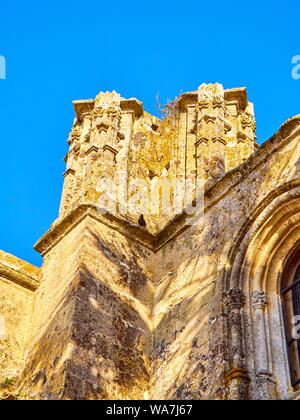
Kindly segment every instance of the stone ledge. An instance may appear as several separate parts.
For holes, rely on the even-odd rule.
[[[241,87],[243,88],[238,88],[228,89],[224,90],[224,98],[226,102],[230,102],[237,101],[239,105],[239,109],[245,110],[246,106],[247,106],[248,102],[247,92],[245,87]]]
[[[40,269],[10,254],[0,251],[0,276],[32,291],[36,290],[39,284],[40,273]]]
[[[62,220],[58,219],[40,240],[35,244],[34,249],[40,253],[43,257],[48,252],[82,221],[89,216],[97,220],[110,228],[119,232],[125,236],[139,243],[149,249],[155,251],[153,244],[153,235],[146,230],[130,223],[126,220],[114,215],[108,213],[103,215],[99,214],[94,204],[89,203],[80,205],[74,210],[68,213]]]
[[[130,98],[128,99],[121,99],[120,104],[121,110],[126,112],[127,111],[133,111],[136,117],[139,117],[143,115],[143,103],[138,100],[135,98]]]
[[[83,114],[88,113],[90,113],[94,107],[95,103],[95,101],[91,99],[87,99],[89,100],[79,100],[73,101],[73,105],[76,117],[79,120],[81,120],[83,116]]]

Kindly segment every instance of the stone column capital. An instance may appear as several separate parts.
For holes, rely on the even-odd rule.
[[[251,297],[251,304],[252,308],[254,311],[259,309],[264,310],[265,306],[267,305],[268,301],[267,297],[264,291],[260,290],[256,290],[252,292]]]
[[[235,310],[239,310],[245,305],[246,299],[241,289],[237,288],[233,288],[226,292],[224,302],[226,307],[229,312],[231,312]]]

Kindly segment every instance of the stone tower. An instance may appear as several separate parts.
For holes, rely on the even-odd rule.
[[[160,119],[147,113],[137,98],[125,99],[115,92],[100,93],[94,100],[74,101],[76,117],[68,141],[70,147],[65,159],[66,167],[59,217],[34,247],[45,258],[40,269],[5,253],[0,254],[0,349],[4,355],[0,361],[0,377],[9,389],[3,392],[3,399],[16,395],[19,399],[258,399],[297,398],[297,390],[289,383],[288,362],[284,340],[284,327],[279,309],[280,295],[275,274],[283,270],[284,263],[300,239],[296,224],[296,207],[300,209],[298,160],[299,156],[300,118],[296,117],[286,122],[271,139],[258,148],[256,141],[253,105],[248,102],[246,88],[224,90],[220,84],[203,85],[196,91],[185,93],[166,107],[164,118]],[[287,224],[293,231],[293,238],[279,239],[277,232]],[[281,265],[274,269],[271,258],[281,249]],[[286,204],[286,220],[275,218],[275,212],[283,211]],[[287,207],[291,199],[294,207]]]
[[[185,190],[187,182],[191,184],[192,196],[196,195],[197,183],[202,186],[204,179],[206,187],[223,177],[225,173],[244,162],[253,152],[256,147],[255,124],[253,105],[247,101],[246,88],[226,90],[219,84],[211,85],[203,84],[197,91],[185,93],[167,107],[165,119],[161,120],[143,111],[143,104],[135,99],[124,99],[115,92],[100,93],[95,100],[75,101],[74,105],[76,117],[68,142],[71,148],[65,159],[67,166],[59,217],[63,217],[70,211],[83,204],[96,204],[101,196],[101,180],[111,181],[115,188],[110,189],[110,213],[121,214],[128,220],[137,223],[136,216],[141,216],[136,210],[137,202],[130,204],[130,199],[137,189],[148,190],[149,194],[155,194],[155,185],[163,178],[176,183],[178,192]],[[176,214],[156,214],[151,208],[150,202],[145,210],[146,225],[153,235]],[[150,213],[152,217],[146,217]]]

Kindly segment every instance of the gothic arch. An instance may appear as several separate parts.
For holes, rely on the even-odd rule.
[[[229,378],[235,377],[230,383],[229,392],[234,392],[233,398],[246,393],[255,399],[292,398],[295,394],[295,389],[291,387],[286,347],[284,326],[281,306],[280,289],[281,277],[286,263],[292,253],[300,244],[300,180],[298,179],[281,186],[269,194],[254,212],[252,218],[248,219],[237,236],[229,256],[228,267],[231,267],[225,280],[227,305],[228,310],[228,300],[234,296],[239,296],[236,304],[231,302],[228,312],[229,358]]]

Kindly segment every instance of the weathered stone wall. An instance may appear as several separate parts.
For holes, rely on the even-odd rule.
[[[154,341],[152,375],[152,397],[159,399],[193,399],[224,398],[224,392],[222,388],[221,376],[223,372],[222,364],[214,369],[218,359],[218,354],[222,348],[223,333],[216,324],[217,317],[221,311],[220,290],[220,282],[219,275],[221,268],[220,254],[222,250],[221,238],[224,232],[218,233],[219,239],[219,247],[214,241],[215,234],[207,223],[208,216],[203,226],[193,226],[189,230],[170,242],[157,253],[155,299],[153,315],[154,325]],[[203,246],[203,238],[208,239],[207,246]],[[214,381],[210,380],[214,372]],[[214,302],[218,300],[219,306]]]
[[[32,333],[32,342],[27,359],[21,394],[22,398],[40,399],[143,399],[148,391],[149,385],[149,371],[152,341],[151,328],[151,314],[153,287],[150,276],[152,253],[148,250],[87,216],[82,222],[75,227],[54,247],[45,255],[41,285],[37,293],[31,329]]]
[[[169,116],[162,122],[143,112],[141,103],[134,99],[125,100],[116,94],[101,94],[94,100],[75,102],[76,120],[70,138],[70,148],[60,216],[35,247],[44,257],[40,287],[33,282],[39,272],[32,268],[34,275],[18,276],[13,289],[0,279],[0,296],[5,293],[9,303],[26,313],[23,318],[17,311],[10,321],[8,305],[3,309],[13,327],[9,334],[13,347],[6,343],[6,361],[0,365],[0,376],[11,368],[10,361],[16,361],[18,375],[26,348],[26,366],[19,379],[17,390],[21,399],[255,399],[297,398],[289,382],[279,291],[280,274],[290,253],[300,242],[300,188],[299,167],[300,118],[296,117],[286,122],[272,138],[255,151],[255,124],[252,107],[244,89],[224,91],[220,85],[209,85],[181,96],[168,112]],[[205,175],[204,214],[192,226],[186,213],[145,215],[144,224],[138,222],[140,214],[120,214],[120,206],[111,214],[101,215],[95,208],[99,195],[97,183],[102,174],[113,179],[119,169],[144,180],[149,188],[161,176],[179,179],[184,188],[187,177],[196,180],[200,172]]]
[[[15,257],[0,250],[0,393],[5,382],[9,383],[19,375],[23,365],[24,354],[28,343],[28,337],[33,305],[33,291],[38,287],[39,269],[31,265],[22,261]]]
[[[155,344],[154,348],[153,385],[152,391],[156,398],[226,398],[227,394],[224,385],[225,373],[233,368],[234,363],[231,359],[229,338],[227,334],[227,317],[224,297],[230,286],[225,283],[227,273],[230,269],[230,254],[236,243],[240,231],[264,200],[277,188],[298,178],[297,165],[299,154],[298,146],[300,137],[292,134],[283,146],[281,135],[285,133],[283,129],[251,157],[251,161],[227,175],[221,183],[216,185],[207,196],[206,205],[207,210],[199,226],[193,226],[164,246],[157,254],[158,263],[155,275],[157,283],[154,306]],[[249,360],[253,359],[251,352],[251,344],[248,339],[247,356]]]
[[[41,283],[36,293],[30,329],[30,344],[27,351],[26,368],[21,379],[22,385],[22,398],[58,399],[63,395],[66,376],[66,366],[72,353],[72,321],[76,303],[76,291],[78,287],[78,270],[80,258],[81,241],[84,230],[83,225],[78,225],[45,256],[43,264]]]

